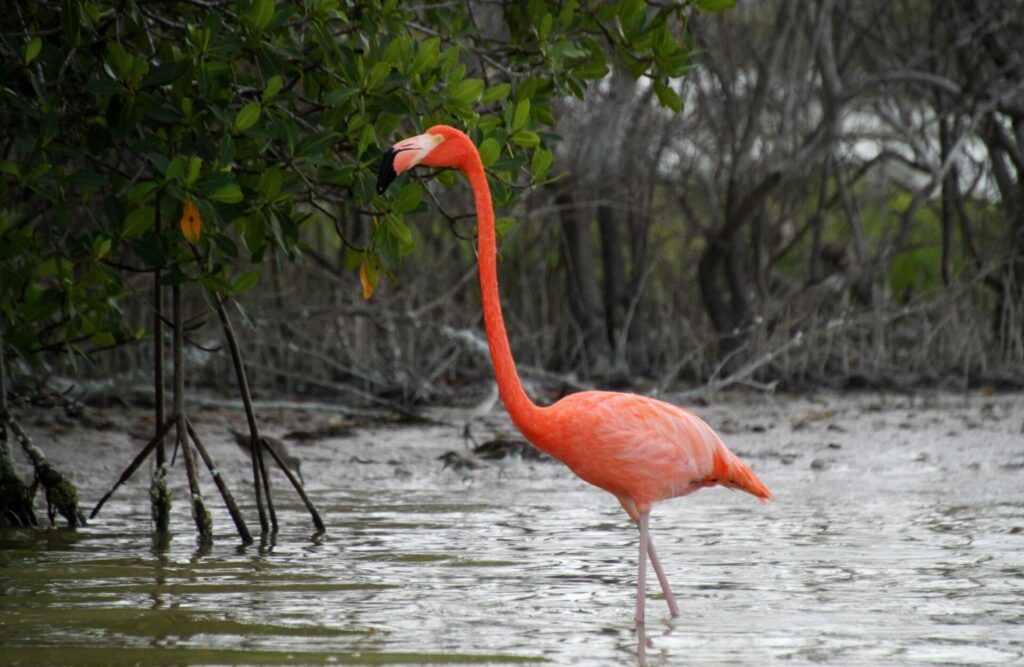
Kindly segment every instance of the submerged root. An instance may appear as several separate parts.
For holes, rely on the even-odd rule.
[[[172,507],[172,497],[166,482],[166,469],[161,465],[154,473],[149,492],[151,504],[151,511],[156,531],[163,533],[169,532],[171,505]]]
[[[67,522],[69,528],[75,528],[86,525],[86,520],[78,505],[77,492],[75,485],[47,461],[43,461],[35,466],[36,482],[43,487],[47,504],[47,509],[50,522],[53,525],[56,514],[60,514]]]
[[[213,527],[211,514],[205,505],[203,498],[198,494],[192,494],[192,513],[198,532],[198,538],[201,544],[208,545],[213,543]]]
[[[20,527],[37,526],[38,522],[33,508],[31,496],[27,486],[16,473],[8,458],[4,457],[0,462],[0,527]]]
[[[3,412],[5,432],[8,427],[33,464],[35,479],[33,485],[28,492],[29,499],[33,498],[38,485],[43,487],[47,504],[48,517],[52,526],[58,512],[67,522],[69,527],[74,528],[86,525],[86,520],[78,505],[77,490],[74,484],[51,464],[41,450],[35,445],[16,419],[8,413]],[[11,458],[5,454],[4,459],[9,462]],[[6,437],[4,443],[6,449]]]

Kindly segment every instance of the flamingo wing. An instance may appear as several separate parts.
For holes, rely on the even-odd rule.
[[[637,395],[607,392],[583,392],[566,397],[551,407],[552,424],[559,425],[541,435],[541,440],[546,440],[557,449],[560,459],[583,479],[620,497],[628,497],[644,504],[689,493],[709,484],[715,469],[716,454],[725,447],[709,426],[693,414],[674,405]],[[548,450],[548,442],[536,442],[543,449]]]

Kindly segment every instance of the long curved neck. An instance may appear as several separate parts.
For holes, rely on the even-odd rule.
[[[463,169],[471,185],[474,196],[478,225],[478,270],[481,288],[484,319],[491,357],[501,398],[512,419],[521,430],[538,408],[525,393],[513,359],[502,315],[498,286],[496,248],[496,236],[493,206],[489,186],[479,156],[474,150]]]

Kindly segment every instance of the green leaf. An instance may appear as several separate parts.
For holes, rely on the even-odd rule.
[[[506,154],[501,156],[496,162],[492,164],[491,168],[495,171],[514,172],[519,170],[526,162],[525,158],[516,156],[514,157]]]
[[[402,189],[394,204],[393,210],[398,213],[406,213],[415,209],[419,204],[422,199],[423,191],[421,187],[416,183],[407,183]]]
[[[542,41],[546,41],[548,38],[553,25],[554,18],[552,14],[546,13],[542,19],[538,28],[538,36]]]
[[[254,0],[247,17],[258,30],[264,30],[270,23],[274,15],[275,4],[274,0]]]
[[[223,234],[215,233],[209,236],[211,237],[218,248],[226,257],[234,259],[239,256],[237,245],[231,238]]]
[[[224,203],[232,204],[241,202],[244,198],[240,187],[236,184],[232,183],[219,188],[208,197],[213,200]]]
[[[239,132],[243,132],[253,126],[259,119],[261,111],[259,102],[250,102],[241,109],[236,116],[234,123],[235,130]]]
[[[202,285],[212,292],[226,291],[230,289],[230,285],[219,275],[205,274],[201,274],[198,279]]]
[[[42,41],[40,37],[36,36],[25,46],[23,57],[24,64],[27,65],[31,64],[40,53],[42,46]]]
[[[623,26],[633,29],[643,21],[644,17],[644,7],[645,3],[641,0],[620,0],[618,7],[618,15]]]
[[[511,90],[511,85],[507,83],[502,83],[489,87],[483,95],[480,101],[485,104],[505,100],[508,96]]]
[[[512,230],[515,224],[515,219],[510,217],[503,217],[495,219],[495,227],[496,231],[499,236],[504,236]]]
[[[194,156],[190,158],[188,165],[188,169],[185,182],[186,186],[190,186],[195,182],[199,175],[203,161],[199,156]]]
[[[264,90],[261,98],[264,103],[273,98],[283,87],[283,78],[279,75],[275,75],[269,79]]]
[[[224,135],[221,141],[218,156],[218,162],[221,167],[228,166],[232,164],[235,158],[236,148],[233,138],[229,135]]]
[[[165,180],[174,180],[180,178],[185,173],[186,163],[184,156],[177,156],[169,163],[164,171]]]
[[[553,162],[553,155],[551,151],[545,148],[539,148],[534,152],[531,164],[531,174],[533,181],[537,182],[542,180],[546,175],[550,168]]]
[[[389,218],[387,222],[389,228],[389,232],[399,243],[401,254],[405,254],[412,246],[413,242],[412,233],[409,227],[403,223],[399,218]]]
[[[596,80],[604,78],[607,75],[609,70],[606,64],[602,62],[589,62],[572,69],[572,75],[585,80]]]
[[[668,108],[677,113],[681,112],[682,106],[682,101],[679,95],[674,89],[660,81],[655,80],[653,86],[657,97],[662,106]]]
[[[281,169],[275,165],[261,174],[258,188],[261,195],[269,202],[275,200],[280,193],[283,180],[283,175]]]
[[[501,147],[498,141],[493,138],[486,138],[480,145],[478,149],[483,166],[487,167],[494,163],[500,155]]]
[[[409,253],[413,247],[412,233],[408,226],[404,224],[397,215],[387,215],[383,219],[373,234],[375,246],[392,264],[398,264],[403,256]],[[371,287],[376,285],[371,283]]]
[[[517,132],[525,127],[529,119],[530,109],[531,104],[529,99],[522,99],[516,106],[513,113],[511,125],[512,132]]]
[[[258,269],[253,269],[240,275],[231,283],[230,288],[231,293],[238,294],[250,289],[258,283],[261,274]]]
[[[431,37],[431,38],[419,43],[416,53],[413,60],[412,72],[417,74],[432,68],[436,65],[439,58],[439,53],[441,41],[439,37]]]
[[[367,91],[373,91],[381,85],[387,77],[393,67],[390,63],[381,61],[376,63],[371,69],[367,77],[365,86]]]
[[[369,146],[371,144],[375,142],[375,131],[372,124],[368,124],[363,127],[357,147],[357,156],[361,157]]]
[[[126,87],[120,83],[110,79],[103,75],[104,78],[92,79],[85,83],[83,87],[85,91],[101,96],[113,96],[122,94],[128,92]]]
[[[126,201],[130,203],[137,203],[142,201],[148,197],[159,185],[154,181],[143,181],[143,182],[136,184],[125,196]]]
[[[540,138],[538,134],[534,132],[526,130],[521,130],[516,132],[510,137],[511,141],[525,148],[536,148],[540,143]]]
[[[350,87],[335,89],[328,93],[324,99],[324,103],[330,107],[337,107],[342,105],[360,92],[358,88]]]
[[[454,86],[451,91],[450,97],[457,102],[470,103],[476,100],[482,94],[484,87],[484,81],[481,79],[465,79]]]
[[[177,62],[173,61],[166,62],[159,65],[145,75],[140,84],[142,88],[168,85],[178,80],[188,73],[192,65],[189,59],[187,58]]]
[[[133,64],[133,58],[119,42],[109,41],[106,47],[106,60],[117,77],[123,81],[128,77],[131,72]]]
[[[153,226],[156,216],[156,209],[153,207],[140,207],[132,211],[125,219],[121,232],[122,237],[127,238],[140,235],[146,232]]]
[[[435,176],[434,180],[442,185],[446,187],[451,187],[455,185],[457,179],[456,178],[454,170],[447,170],[439,173]]]
[[[486,133],[502,125],[503,121],[500,117],[493,115],[480,116],[476,123],[477,128]]]
[[[115,337],[110,332],[97,332],[91,336],[91,342],[98,347],[106,347],[114,345],[116,341]]]
[[[340,139],[342,135],[335,132],[320,132],[306,135],[299,144],[295,152],[295,157],[300,158],[309,158],[320,157],[324,150]]]
[[[735,0],[694,0],[694,6],[699,10],[703,12],[713,13],[718,12],[735,7]]]
[[[236,307],[243,318],[250,327],[254,330],[258,327],[257,321],[239,301],[233,300]]]
[[[103,236],[96,236],[93,241],[93,255],[95,259],[99,260],[104,258],[109,252],[112,246],[112,241],[109,237]]]
[[[262,217],[258,214],[254,214],[245,219],[242,236],[244,242],[251,254],[256,255],[261,253],[266,248],[266,235],[267,227]]]
[[[219,171],[208,173],[203,175],[197,180],[192,189],[199,193],[208,194],[229,183],[233,182],[233,175],[225,171]]]

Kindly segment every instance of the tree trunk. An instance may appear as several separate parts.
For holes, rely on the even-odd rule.
[[[563,259],[566,268],[567,286],[572,314],[583,336],[585,367],[590,375],[603,375],[611,365],[611,349],[607,335],[608,330],[592,252],[593,243],[590,225],[580,214],[568,187],[562,187],[555,200],[561,213],[561,224],[564,236]]]
[[[624,221],[619,213],[609,205],[601,205],[597,211],[597,221],[601,236],[602,261],[604,277],[604,306],[608,340],[613,347],[616,370],[625,371],[625,359],[619,358],[618,351],[624,349],[625,345],[618,345],[620,339],[627,336],[625,317],[629,306],[629,300],[624,252],[625,242],[623,231]]]

